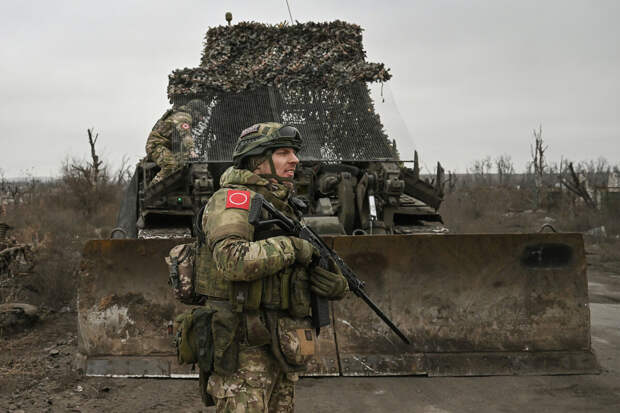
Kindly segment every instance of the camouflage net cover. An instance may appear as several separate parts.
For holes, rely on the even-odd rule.
[[[174,107],[180,107],[192,101],[192,119],[191,132],[199,162],[229,162],[237,139],[242,130],[255,123],[272,121],[289,124],[300,129],[304,142],[300,155],[302,160],[347,161],[393,160],[398,158],[393,142],[388,139],[379,117],[375,112],[366,82],[356,82],[348,85],[332,89],[319,89],[298,87],[272,86],[262,87],[237,93],[212,91],[198,95],[177,95],[174,100]],[[174,130],[172,136],[173,152],[183,152],[182,137]]]
[[[387,81],[392,77],[384,64],[366,62],[362,42],[362,28],[357,25],[339,21],[324,23],[311,22],[293,25],[269,25],[253,22],[244,22],[231,26],[220,26],[211,28],[207,31],[205,44],[200,67],[179,69],[169,75],[168,95],[171,100],[174,96],[203,94],[213,90],[229,92],[239,92],[269,85],[300,86],[319,89],[340,87],[357,82]]]

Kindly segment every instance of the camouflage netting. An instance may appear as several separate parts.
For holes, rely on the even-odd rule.
[[[290,124],[298,128],[304,139],[304,146],[300,154],[303,160],[359,161],[393,159],[397,156],[375,110],[366,82],[388,80],[391,76],[383,64],[365,62],[365,53],[362,46],[361,27],[336,20],[330,23],[311,23],[273,26],[257,23],[242,23],[232,26],[220,26],[208,30],[200,68],[176,70],[169,77],[168,96],[176,108],[193,101],[192,130],[195,152],[201,161],[216,162],[230,162],[233,148],[241,131],[254,123],[272,121]],[[181,137],[173,136],[173,151],[183,152]]]
[[[175,70],[169,77],[168,95],[172,99],[174,95],[200,94],[213,90],[236,92],[269,85],[280,85],[291,86],[302,85],[306,88],[336,88],[356,82],[388,81],[391,76],[384,64],[366,62],[360,26],[340,21],[325,23],[308,22],[303,24],[275,26],[252,22],[244,22],[231,26],[218,26],[208,30],[200,67]]]
[[[191,133],[194,139],[196,151],[202,161],[230,161],[236,141],[241,131],[252,124],[271,121],[284,123],[297,127],[303,136],[304,144],[300,154],[302,160],[364,161],[393,159],[397,157],[391,142],[383,130],[379,117],[374,110],[367,85],[361,81],[334,89],[317,89],[297,87],[271,86],[235,93],[213,91],[199,95],[182,95],[175,97],[174,103],[177,108],[191,101],[193,108]],[[182,138],[173,130],[173,148],[175,152],[181,151]]]

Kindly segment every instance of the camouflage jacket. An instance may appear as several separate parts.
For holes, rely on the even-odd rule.
[[[157,121],[148,137],[145,149],[148,157],[160,166],[174,158],[176,154],[184,154],[188,156],[194,156],[194,142],[191,132],[192,118],[189,112],[184,107],[180,107],[178,110],[170,109]]]
[[[275,274],[295,264],[295,249],[289,236],[277,236],[255,241],[254,227],[248,222],[248,211],[251,197],[256,193],[260,193],[287,215],[294,216],[294,212],[288,203],[289,191],[286,186],[272,183],[247,170],[242,170],[231,167],[222,174],[220,181],[221,188],[210,199],[206,208],[202,223],[208,246],[218,269],[228,281],[253,281]]]

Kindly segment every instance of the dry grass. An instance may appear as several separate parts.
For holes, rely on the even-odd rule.
[[[532,222],[523,222],[517,219],[511,219],[516,212],[534,211],[532,203],[529,198],[529,194],[515,188],[502,186],[482,185],[462,187],[447,195],[441,207],[440,211],[451,232],[462,233],[526,232]]]
[[[607,234],[612,236],[620,233],[619,217],[618,212],[604,209],[594,209],[589,207],[578,198],[569,193],[546,193],[541,207],[537,207],[535,190],[517,186],[497,185],[486,183],[465,185],[446,195],[440,211],[445,221],[452,232],[460,233],[471,232],[487,233],[508,232],[531,232],[539,229],[544,222],[551,222],[559,230],[565,232],[586,232],[594,228],[605,226]]]
[[[539,231],[543,224],[549,223],[559,232],[583,232],[588,245],[596,244],[601,252],[601,260],[608,262],[620,262],[620,211],[603,207],[596,209],[589,207],[580,199],[569,193],[546,193],[542,208],[536,208],[536,194],[533,189],[515,186],[496,185],[486,182],[480,182],[457,187],[452,193],[447,194],[440,210],[446,224],[452,233],[523,233]]]
[[[35,182],[30,191],[22,196],[16,203],[7,205],[5,213],[0,219],[15,228],[11,233],[19,242],[31,244],[35,255],[35,267],[30,275],[16,277],[10,288],[0,289],[0,302],[23,300],[36,305],[43,305],[51,309],[57,309],[70,304],[75,297],[76,288],[76,274],[83,245],[87,239],[107,237],[115,222],[122,189],[122,184],[109,181],[100,182],[97,186],[89,188],[81,182],[65,175],[62,179],[45,183]]]

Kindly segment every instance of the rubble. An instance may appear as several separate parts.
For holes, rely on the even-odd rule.
[[[0,336],[8,335],[12,332],[17,331],[34,323],[39,319],[38,314],[39,310],[36,306],[24,303],[9,303],[5,304],[0,304]]]

